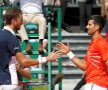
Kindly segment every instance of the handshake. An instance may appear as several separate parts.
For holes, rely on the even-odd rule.
[[[57,45],[56,43],[56,46],[54,50],[45,58],[44,59],[43,61],[45,61],[43,62],[39,60],[41,59],[38,59],[40,63],[43,63],[49,61],[53,62],[58,60],[57,59],[61,57],[63,54],[67,54],[67,56],[71,59],[75,56],[71,51],[69,45],[66,45],[62,43],[58,43]]]

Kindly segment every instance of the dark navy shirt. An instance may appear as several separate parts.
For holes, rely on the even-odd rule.
[[[13,35],[10,31],[6,30],[2,30],[4,31],[0,31],[0,85],[5,84],[5,85],[8,84],[12,84],[11,81],[11,76],[9,70],[9,63],[11,59],[11,57],[15,55],[17,52],[21,52],[21,48],[20,47],[19,42],[15,35]]]

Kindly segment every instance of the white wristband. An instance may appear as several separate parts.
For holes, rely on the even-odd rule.
[[[46,57],[43,57],[39,56],[38,58],[39,64],[46,63],[47,62]]]
[[[73,59],[75,55],[74,54],[72,51],[69,51],[67,54],[67,56],[70,58],[68,59]]]

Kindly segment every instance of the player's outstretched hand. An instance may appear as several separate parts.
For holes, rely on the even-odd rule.
[[[56,43],[56,47],[58,50],[59,51],[64,54],[67,54],[70,50],[70,49],[69,45],[66,45],[62,43],[58,43],[57,45]]]
[[[53,62],[57,61],[57,59],[61,57],[62,53],[59,51],[53,51],[46,57],[47,61],[52,61]]]

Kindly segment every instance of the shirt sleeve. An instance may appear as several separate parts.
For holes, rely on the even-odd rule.
[[[101,41],[100,44],[99,42],[97,46],[99,47],[97,49],[98,51],[102,57],[104,61],[107,60],[108,60],[108,44],[105,42],[102,43]]]
[[[17,52],[21,52],[21,50],[19,42],[17,38],[10,38],[12,39],[8,39],[8,47],[9,53],[10,51],[12,55],[15,55]]]

